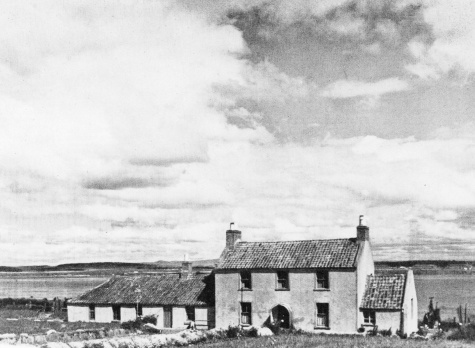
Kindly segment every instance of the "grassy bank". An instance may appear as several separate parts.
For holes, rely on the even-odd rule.
[[[13,320],[8,320],[0,317],[0,334],[19,334],[23,333],[32,334],[43,334],[52,329],[59,332],[65,332],[74,331],[78,329],[88,330],[89,329],[98,329],[103,328],[107,330],[110,329],[120,329],[120,323],[97,323],[75,322],[65,322],[42,320],[23,319]]]
[[[475,345],[459,341],[435,340],[428,341],[410,340],[405,340],[396,338],[374,337],[350,336],[322,335],[301,334],[297,335],[285,335],[255,338],[246,338],[222,341],[211,343],[203,343],[195,345],[195,347],[211,348],[252,348],[265,347],[282,348],[286,347],[303,348],[313,348],[317,347],[336,348],[427,348],[440,348],[444,347],[453,348],[464,348],[473,347]]]

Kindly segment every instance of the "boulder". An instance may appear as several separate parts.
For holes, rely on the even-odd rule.
[[[155,325],[151,323],[147,323],[143,325],[143,327],[147,332],[156,333],[160,333],[161,331],[162,330]]]
[[[263,327],[258,329],[258,336],[272,336],[273,334],[273,333],[270,329],[266,327]]]

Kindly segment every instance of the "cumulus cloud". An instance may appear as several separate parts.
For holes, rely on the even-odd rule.
[[[473,19],[475,15],[475,4],[471,1],[459,1],[455,3],[450,1],[440,0],[435,1],[424,1],[423,19],[430,26],[433,37],[432,40],[428,41],[417,37],[413,39],[410,45],[411,52],[417,62],[407,65],[408,70],[419,77],[427,79],[437,79],[453,71],[459,71],[463,74],[472,74],[475,70],[475,51],[472,44],[475,38],[475,27]]]
[[[7,24],[0,34],[0,75],[5,83],[0,88],[0,190],[2,197],[0,204],[0,254],[5,255],[8,264],[73,262],[78,261],[153,261],[159,259],[174,259],[187,251],[194,259],[217,257],[224,244],[224,231],[231,220],[237,222],[247,240],[280,240],[353,236],[359,213],[369,214],[378,257],[393,257],[386,245],[415,238],[432,243],[431,235],[442,235],[452,228],[466,240],[472,240],[469,215],[474,208],[473,163],[474,133],[446,128],[422,140],[414,137],[341,136],[329,132],[325,138],[321,136],[336,117],[333,106],[350,98],[370,102],[409,88],[404,78],[321,80],[282,70],[276,62],[254,57],[238,19],[213,21],[183,2],[124,2],[98,5],[94,2],[47,3],[47,11],[31,3],[20,5],[13,1],[2,6],[0,21]],[[255,5],[268,19],[263,29],[295,27],[303,19],[302,31],[312,24],[331,40],[358,32],[360,44],[377,56],[386,45],[413,39],[420,10],[409,3],[403,5],[337,2],[226,2],[226,6],[209,1],[205,6],[225,6],[223,13],[239,8],[244,18]],[[419,53],[424,58],[427,48],[424,40]],[[353,126],[346,114],[338,120]],[[403,256],[410,249],[399,244]]]
[[[369,96],[372,97],[378,97],[385,94],[403,91],[409,89],[409,84],[405,81],[398,78],[390,78],[374,82],[369,82],[346,80],[342,80],[336,81],[327,86],[321,93],[322,96],[332,98],[349,98]]]

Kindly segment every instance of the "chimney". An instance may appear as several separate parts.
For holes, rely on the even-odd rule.
[[[359,218],[359,224],[357,227],[357,241],[360,242],[369,241],[369,227],[365,226],[364,215],[360,215]]]
[[[182,279],[187,279],[191,278],[192,274],[192,262],[190,261],[188,261],[188,257],[186,253],[184,259],[184,260],[182,263],[182,265],[180,277]]]
[[[241,235],[242,235],[241,231],[237,230],[233,230],[233,226],[234,224],[232,221],[230,224],[230,229],[226,231],[226,249],[230,250],[234,250],[234,247],[237,242],[241,240]]]

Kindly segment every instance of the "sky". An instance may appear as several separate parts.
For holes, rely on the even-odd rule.
[[[355,237],[359,214],[366,216],[376,261],[426,259],[475,260],[475,2],[468,0],[329,0],[309,1],[261,0],[21,1],[9,0],[0,5],[0,264],[9,266],[109,261],[148,262],[160,260],[181,260],[186,253],[191,260],[217,258],[225,245],[225,232],[233,221],[247,242]]]

